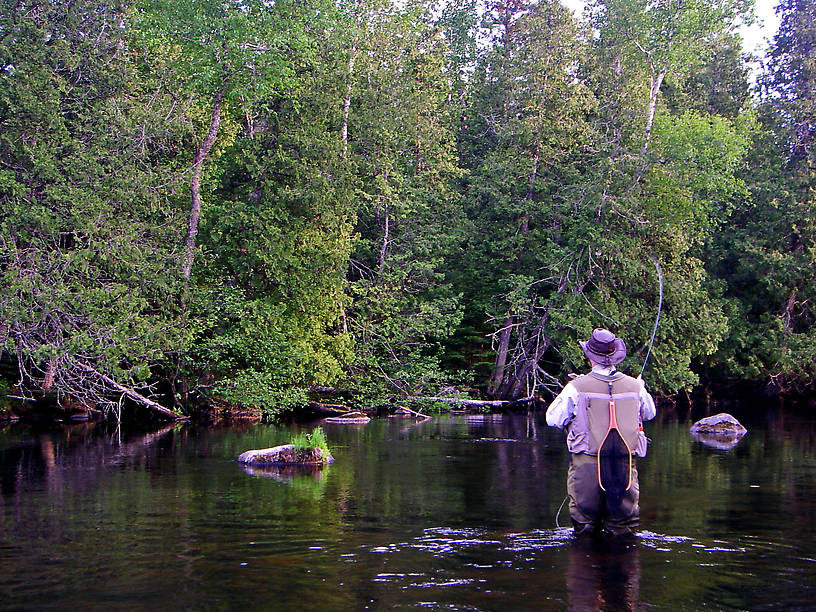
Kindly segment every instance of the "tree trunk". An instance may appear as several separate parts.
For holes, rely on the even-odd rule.
[[[540,144],[537,142],[534,148],[532,159],[532,170],[528,179],[528,188],[524,199],[529,202],[532,201],[535,193],[535,184],[537,177],[540,160]],[[529,232],[529,227],[530,213],[528,208],[521,216],[521,223],[518,231],[524,236]]]
[[[350,112],[352,89],[352,77],[358,51],[356,39],[352,44],[348,67],[348,79],[346,85],[346,95],[343,102],[343,106],[341,132],[341,138],[343,159],[348,159],[348,127]],[[348,319],[346,310],[342,303],[340,305],[340,331],[346,335],[348,332]]]
[[[512,330],[513,317],[509,316],[504,322],[504,326],[501,331],[499,345],[496,357],[495,366],[488,383],[487,393],[489,397],[494,397],[503,380],[506,366],[507,358]]]
[[[201,210],[200,182],[203,164],[213,145],[217,136],[221,120],[221,109],[224,96],[226,92],[226,83],[216,93],[213,104],[209,131],[201,145],[196,147],[192,169],[192,173],[190,189],[191,193],[191,205],[188,228],[185,244],[183,271],[185,280],[189,281],[195,254],[196,240]]]
[[[796,304],[796,299],[798,290],[795,286],[786,302],[783,311],[783,318],[784,328],[790,331],[792,327],[793,311]]]
[[[341,130],[341,140],[343,147],[343,155],[345,159],[348,154],[348,126],[350,111],[352,88],[352,77],[358,51],[355,42],[352,47],[349,59],[348,70],[348,80],[346,84],[346,96],[343,103],[343,116]]]
[[[652,75],[651,80],[650,96],[647,114],[647,120],[644,135],[644,142],[641,151],[641,155],[645,155],[649,146],[658,99],[659,90],[665,77],[665,71],[661,71]]]
[[[43,391],[46,392],[50,391],[53,385],[55,379],[57,366],[57,359],[54,357],[49,360],[46,372],[43,380],[42,387]]]
[[[388,206],[387,202],[384,206],[384,214],[383,237],[378,260],[378,277],[381,282],[382,280],[384,272],[388,245],[390,237],[390,220]]]
[[[545,337],[543,332],[550,319],[550,310],[553,300],[545,306],[545,312],[539,317],[534,331],[523,344],[520,355],[516,358],[513,370],[505,370],[500,385],[493,396],[499,398],[510,400],[516,400],[522,397],[527,376],[537,367],[540,360],[552,344],[551,340]],[[569,278],[569,271],[561,279],[555,295],[559,295],[566,289]],[[534,388],[531,393],[535,392]]]
[[[533,199],[534,194],[535,182],[537,178],[537,174],[540,161],[540,144],[537,142],[535,146],[532,159],[533,167],[530,175],[528,179],[528,189],[525,198],[528,201]]]
[[[543,331],[550,318],[549,308],[540,318],[534,332],[523,345],[522,354],[520,362],[514,370],[511,375],[505,376],[496,396],[510,400],[516,400],[525,395],[523,392],[527,377],[537,365],[539,361],[551,344],[549,339],[540,340]]]
[[[512,323],[514,317],[510,314],[507,318],[501,331],[499,346],[496,358],[496,364],[489,381],[487,391],[489,396],[494,397],[504,384],[507,359],[512,332]],[[528,188],[524,199],[529,202],[533,199],[540,160],[540,142],[535,143],[532,158],[532,170],[528,178]],[[519,233],[523,236],[529,233],[530,210],[525,210],[519,217]],[[521,264],[517,263],[517,267]]]

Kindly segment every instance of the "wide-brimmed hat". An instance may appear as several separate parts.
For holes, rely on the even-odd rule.
[[[625,344],[623,340],[616,337],[613,333],[606,329],[600,328],[596,328],[593,332],[589,340],[579,343],[584,353],[588,358],[597,363],[606,366],[615,365],[621,362],[625,358],[627,353]]]

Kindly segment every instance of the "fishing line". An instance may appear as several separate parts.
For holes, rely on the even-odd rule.
[[[643,366],[639,377],[642,377],[644,371],[649,358],[650,354],[656,335],[662,309],[663,297],[663,281],[662,270],[656,257],[649,255],[656,268],[659,282],[659,300],[656,318],[646,357],[643,363]]]
[[[568,496],[565,496],[565,497],[558,509],[555,519],[557,529],[558,528],[560,528],[559,519],[560,513],[562,509],[568,498]]]

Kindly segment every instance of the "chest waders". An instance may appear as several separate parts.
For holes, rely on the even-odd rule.
[[[609,414],[609,420],[607,430],[599,445],[596,459],[597,467],[597,476],[600,489],[606,493],[609,506],[613,508],[619,507],[624,494],[631,487],[633,469],[632,450],[622,435],[618,427],[615,403],[612,392],[612,383],[608,382],[609,398],[608,404]]]

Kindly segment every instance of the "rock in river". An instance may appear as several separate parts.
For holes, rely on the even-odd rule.
[[[311,465],[331,463],[334,459],[330,453],[326,453],[318,447],[297,449],[294,445],[287,444],[265,449],[250,450],[243,453],[237,458],[240,463],[256,466],[291,464]]]
[[[368,416],[358,411],[348,412],[335,416],[329,417],[324,419],[324,422],[328,423],[351,424],[366,424],[371,420]]]
[[[726,450],[735,446],[747,432],[746,428],[734,417],[726,413],[721,413],[716,415],[702,419],[692,425],[690,432],[694,438],[702,443],[715,448]]]

